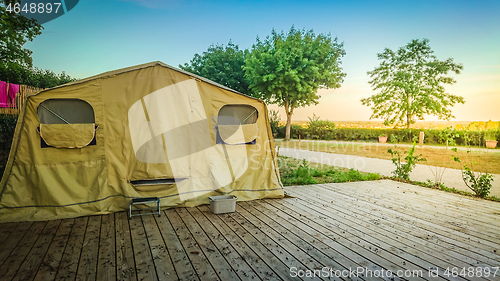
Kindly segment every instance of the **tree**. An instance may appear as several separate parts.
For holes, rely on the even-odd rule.
[[[6,10],[6,6],[10,4],[21,3],[20,1],[6,1],[0,0],[0,54],[1,58],[0,67],[0,80],[18,84],[22,84],[42,88],[48,88],[53,87],[76,80],[63,72],[60,74],[56,74],[52,71],[33,68],[32,57],[31,59],[32,51],[23,47],[26,42],[31,41],[38,35],[40,35],[43,28],[35,19],[28,19],[20,13],[11,13]]]
[[[295,108],[317,104],[320,97],[317,93],[318,88],[339,88],[345,76],[340,66],[342,58],[345,54],[342,43],[337,43],[337,38],[332,39],[330,34],[320,34],[316,36],[313,30],[297,30],[292,26],[288,34],[278,33],[273,28],[271,36],[262,41],[258,38],[250,53],[245,59],[245,76],[248,80],[252,91],[268,102],[284,106],[287,117],[286,130],[286,140],[290,139],[291,118]]]
[[[28,19],[20,13],[13,13],[6,11],[5,6],[9,4],[20,3],[20,1],[8,1],[0,0],[0,50],[1,64],[3,64],[5,68],[9,68],[10,65],[15,64],[25,67],[31,67],[32,65],[31,51],[23,47],[26,42],[31,41],[38,35],[40,35],[43,28],[35,19]]]
[[[188,63],[178,66],[182,69],[211,80],[247,95],[252,95],[248,87],[248,83],[244,77],[244,72],[242,68],[244,61],[245,51],[239,50],[239,47],[230,41],[225,48],[224,45],[212,45],[201,55],[195,54],[193,59]]]
[[[382,61],[379,67],[367,73],[371,78],[370,84],[374,90],[381,90],[378,94],[361,100],[362,104],[371,107],[373,113],[370,118],[385,118],[384,124],[398,126],[405,125],[408,129],[417,120],[424,120],[424,114],[433,115],[441,119],[448,120],[453,117],[449,108],[458,103],[465,103],[463,97],[450,94],[445,92],[444,85],[457,82],[452,78],[448,76],[449,71],[458,75],[463,68],[461,64],[454,63],[452,58],[442,61],[438,60],[431,48],[428,39],[419,40],[415,39],[397,51],[393,51],[387,48],[383,52],[378,54],[378,59]]]

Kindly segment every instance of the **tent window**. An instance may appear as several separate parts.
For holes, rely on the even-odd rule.
[[[258,118],[258,112],[256,108],[252,106],[243,104],[236,105],[224,105],[219,111],[217,119],[217,129],[216,144],[255,144],[258,128],[256,123]]]
[[[49,99],[44,101],[38,106],[37,113],[41,124],[78,124],[95,123],[94,111],[91,105],[85,101],[78,99]]]
[[[81,148],[85,146],[96,144],[95,133],[96,129],[94,111],[91,105],[85,101],[78,99],[49,99],[42,102],[37,108],[37,112],[40,122],[39,132],[41,137],[41,147],[74,148]]]
[[[219,111],[218,116],[218,125],[232,125],[253,124],[257,122],[258,116],[258,112],[256,108],[249,105],[239,104],[237,105],[226,105],[222,107]]]

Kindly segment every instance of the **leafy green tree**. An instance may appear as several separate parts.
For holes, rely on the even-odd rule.
[[[313,31],[297,30],[292,27],[287,34],[276,32],[273,28],[271,36],[262,41],[258,38],[250,53],[245,59],[245,77],[249,80],[250,87],[255,94],[268,102],[277,104],[285,107],[287,117],[286,130],[286,140],[290,139],[291,118],[295,108],[317,104],[320,97],[317,93],[318,88],[339,88],[345,76],[340,66],[342,58],[345,54],[342,43],[337,43],[337,38],[332,39],[329,33],[316,35]]]
[[[239,50],[239,47],[230,41],[227,46],[221,45],[212,45],[204,52],[201,55],[195,54],[193,59],[188,63],[178,66],[184,70],[193,73],[221,84],[244,94],[251,95],[248,87],[248,83],[244,76],[244,72],[242,68],[244,64],[244,58],[246,51]]]
[[[26,42],[31,41],[38,35],[40,35],[43,28],[35,19],[29,19],[19,13],[11,13],[5,10],[8,4],[20,3],[20,1],[10,1],[0,0],[0,51],[1,63],[5,68],[9,68],[13,63],[25,67],[32,67],[32,59],[31,57],[32,51],[23,47]]]
[[[378,59],[382,61],[380,66],[367,73],[373,79],[369,82],[374,90],[380,90],[379,94],[360,100],[365,105],[371,107],[373,113],[370,118],[385,118],[384,124],[399,126],[404,125],[408,128],[418,120],[424,120],[424,114],[433,115],[441,119],[448,120],[453,117],[449,108],[458,103],[465,103],[463,97],[446,93],[444,85],[451,85],[456,82],[452,77],[446,76],[451,72],[459,75],[463,68],[462,64],[454,63],[452,58],[442,61],[438,60],[431,48],[428,39],[420,40],[416,39],[395,51],[386,48],[383,52],[378,54]]]
[[[53,87],[76,80],[63,72],[60,74],[56,74],[52,71],[33,68],[32,57],[31,59],[32,51],[28,49],[24,48],[25,43],[33,40],[36,36],[41,34],[43,27],[37,23],[36,19],[29,19],[19,13],[11,13],[6,10],[7,5],[11,4],[20,3],[20,1],[8,1],[0,0],[0,55],[1,59],[0,66],[0,80],[18,84],[22,84],[42,88],[48,88]]]

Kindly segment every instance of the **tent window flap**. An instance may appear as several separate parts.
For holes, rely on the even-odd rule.
[[[95,134],[95,128],[94,124],[40,124],[40,135],[44,142],[49,146],[57,148],[81,148],[86,146],[90,144],[94,138]]]
[[[96,131],[94,111],[91,105],[85,101],[78,99],[47,99],[38,105],[37,112],[40,122],[39,132],[41,137],[41,147],[70,148],[81,148],[90,145],[95,145],[95,131]]]

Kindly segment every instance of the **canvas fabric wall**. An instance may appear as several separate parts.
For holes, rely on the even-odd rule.
[[[161,198],[162,206],[193,206],[209,203],[208,196],[227,194],[235,195],[241,200],[283,197],[284,193],[279,177],[275,153],[265,105],[262,101],[241,95],[197,77],[159,63],[152,63],[105,74],[44,91],[28,97],[19,118],[9,159],[0,186],[0,222],[57,219],[127,210],[131,198],[156,196]],[[49,112],[65,115],[58,104],[41,109],[40,103],[48,104],[57,99],[79,99],[91,106],[94,114],[94,124],[87,115],[82,123],[60,122]],[[221,124],[222,135],[218,128],[219,112],[226,104],[256,109],[256,114],[247,119],[243,126]],[[240,118],[248,112],[238,109],[239,114],[227,118]],[[228,142],[217,143],[221,137]]]

